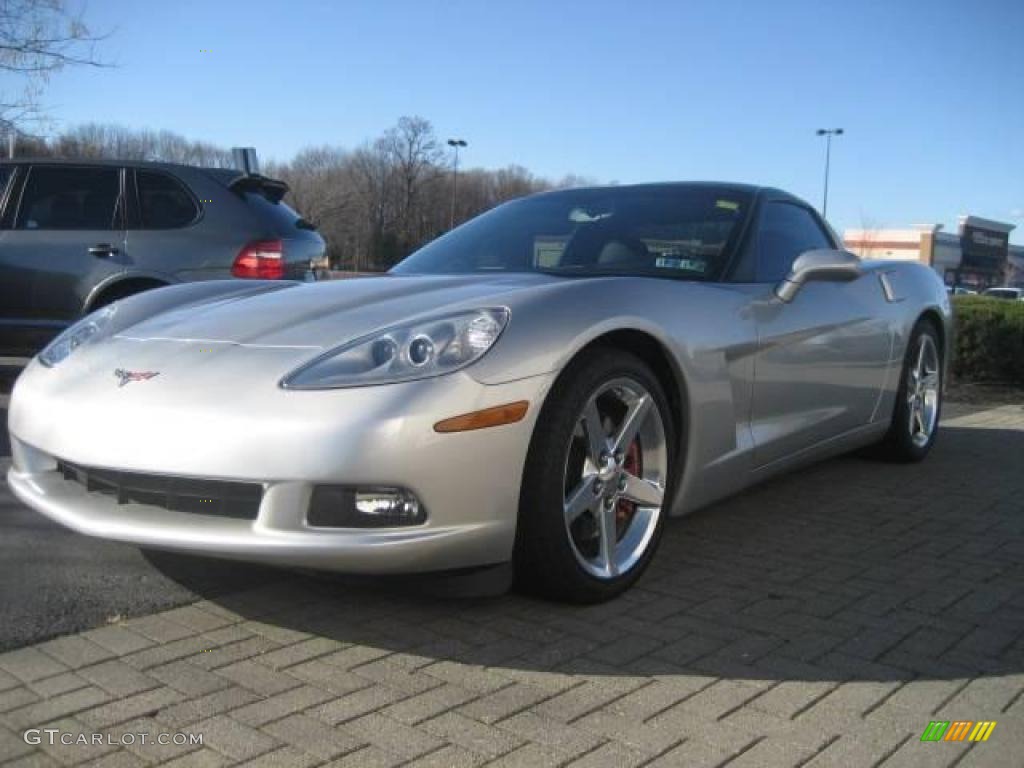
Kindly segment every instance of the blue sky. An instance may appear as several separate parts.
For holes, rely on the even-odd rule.
[[[570,173],[623,183],[655,180],[722,179],[778,185],[820,205],[825,148],[814,129],[839,126],[847,132],[834,143],[829,217],[836,228],[940,222],[954,228],[957,214],[967,212],[1024,225],[1024,1],[870,0],[765,1],[419,0],[246,2],[91,0],[87,17],[94,29],[112,32],[100,51],[116,68],[67,70],[52,81],[45,98],[60,126],[89,120],[169,130],[226,145],[254,145],[264,158],[286,159],[303,145],[328,143],[352,147],[388,128],[402,114],[430,118],[441,137],[461,136],[470,142],[464,162],[489,168],[517,163],[552,179]],[[1011,238],[1024,243],[1024,230]]]

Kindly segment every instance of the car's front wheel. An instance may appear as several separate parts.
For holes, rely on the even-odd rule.
[[[630,586],[640,575],[655,553],[669,507],[675,438],[668,402],[661,385],[643,360],[617,349],[599,349],[578,360],[561,376],[541,411],[530,446],[522,487],[515,556],[517,581],[529,590],[550,597],[578,602],[595,602],[612,598]]]

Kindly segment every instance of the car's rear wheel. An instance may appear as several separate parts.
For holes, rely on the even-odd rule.
[[[925,319],[918,322],[912,332],[905,357],[891,425],[882,445],[884,455],[894,461],[913,462],[922,460],[932,448],[938,432],[941,412],[943,361],[938,333],[931,321]]]
[[[554,598],[580,602],[595,602],[612,598],[627,588],[639,577],[654,555],[669,507],[675,438],[669,407],[663,388],[646,364],[631,354],[612,349],[600,349],[581,359],[563,374],[542,408],[531,444],[522,487],[515,556],[517,582],[531,591]]]

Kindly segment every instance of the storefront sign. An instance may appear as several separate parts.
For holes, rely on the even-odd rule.
[[[961,267],[998,271],[1003,271],[1008,257],[1008,233],[985,229],[970,225],[965,225],[962,230],[961,237],[962,260]]]

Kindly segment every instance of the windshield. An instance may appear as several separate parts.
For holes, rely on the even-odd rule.
[[[705,185],[653,186],[572,190],[530,197],[507,203],[459,227],[410,255],[391,271],[398,274],[437,274],[499,272],[549,272],[567,275],[638,275],[699,280],[715,279],[726,265],[750,206],[751,194],[743,189]]]

